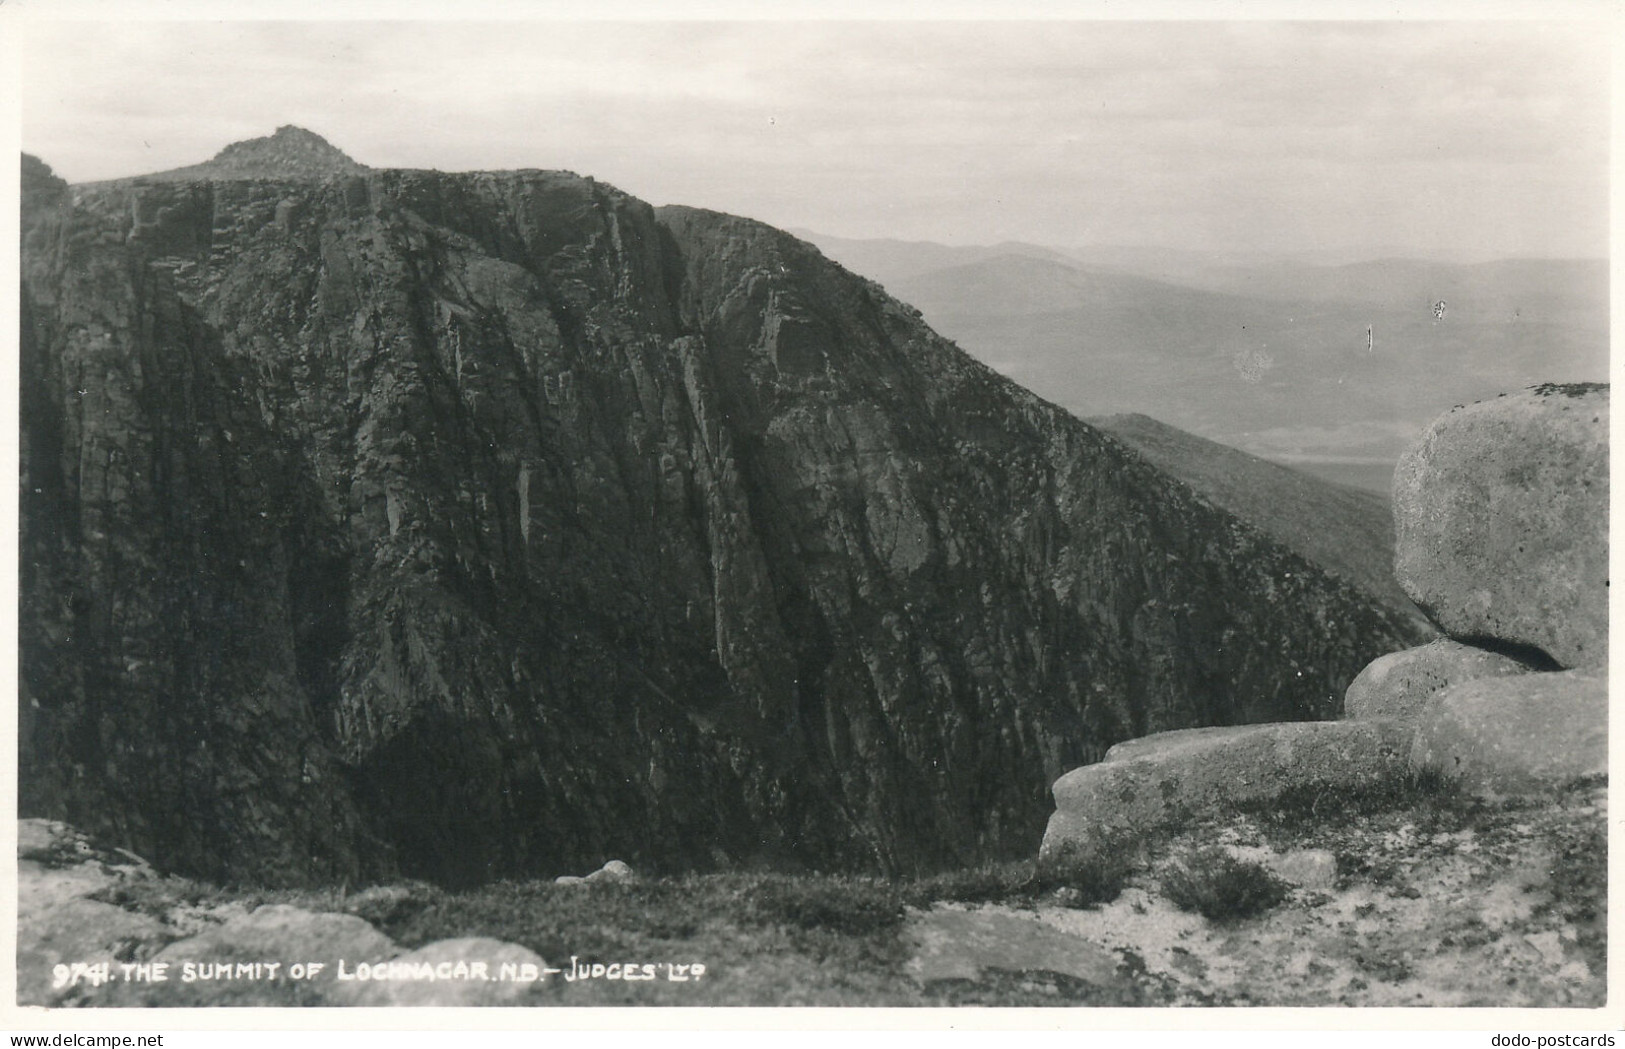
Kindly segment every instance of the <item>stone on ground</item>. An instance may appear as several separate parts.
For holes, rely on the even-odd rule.
[[[1489,639],[1536,647],[1567,668],[1603,667],[1607,659],[1609,452],[1609,394],[1605,384],[1542,387],[1453,410],[1436,420],[1400,462],[1395,474],[1396,574],[1407,593],[1447,634],[1462,640]]]
[[[1317,848],[1292,849],[1284,853],[1272,852],[1258,859],[1274,876],[1291,885],[1312,890],[1329,890],[1335,885],[1338,873],[1336,855],[1329,850]]]
[[[1413,769],[1438,773],[1483,796],[1497,797],[1535,791],[1586,776],[1607,774],[1608,693],[1605,678],[1574,671],[1473,680],[1453,686],[1439,695],[1418,723],[1411,756]]]
[[[1051,818],[1040,851],[1040,864],[1086,859],[1189,818],[1218,813],[1240,803],[1267,802],[1295,789],[1324,788],[1346,790],[1385,784],[1404,773],[1409,732],[1396,722],[1380,721],[1302,722],[1181,730],[1131,740],[1110,749],[1102,762],[1071,771],[1052,786],[1057,808]]]
[[[599,869],[585,876],[564,875],[554,878],[555,885],[575,885],[604,882],[627,883],[637,881],[638,877],[633,869],[623,861],[617,859],[608,861]]]
[[[606,881],[623,882],[636,881],[636,875],[632,868],[622,860],[610,860],[598,870],[586,876],[586,880],[590,882]]]
[[[1107,949],[1086,939],[1070,935],[1031,919],[992,909],[966,910],[939,907],[911,917],[908,933],[916,951],[905,970],[921,984],[939,980],[978,980],[986,970],[1056,972],[1105,987],[1120,982],[1116,958]]]
[[[1509,656],[1446,639],[1441,639],[1422,646],[1385,655],[1373,661],[1355,678],[1345,693],[1344,716],[1351,719],[1395,718],[1412,719],[1418,716],[1435,693],[1453,684],[1479,678],[1529,673],[1530,668]]]

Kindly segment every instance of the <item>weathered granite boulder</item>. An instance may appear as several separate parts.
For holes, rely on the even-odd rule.
[[[1439,418],[1400,462],[1395,474],[1396,574],[1408,594],[1451,636],[1464,640],[1486,639],[1539,649],[1565,667],[1602,667],[1607,659],[1609,453],[1609,393],[1605,384],[1541,387],[1456,409]]]
[[[604,882],[626,883],[638,880],[636,872],[624,861],[616,859],[608,861],[600,868],[585,876],[564,875],[554,878],[555,885],[575,885]]]
[[[324,994],[328,1004],[348,1006],[511,1006],[525,1004],[524,999],[540,985],[547,964],[539,955],[521,946],[489,938],[470,937],[438,941],[363,969],[352,966],[348,978],[326,984]]]
[[[617,882],[629,882],[637,880],[637,876],[631,867],[623,861],[617,860],[610,860],[598,870],[586,876],[588,882],[608,881]]]
[[[330,912],[315,912],[284,904],[271,904],[231,920],[206,933],[170,944],[161,955],[175,959],[210,958],[254,960],[260,958],[322,960],[344,958],[355,960],[384,959],[399,953],[395,943],[369,923],[355,916]]]
[[[1172,731],[1129,741],[1111,748],[1101,762],[1076,769],[1059,779],[1052,788],[1057,808],[1048,825],[1040,853],[1042,865],[1088,856],[1193,816],[1219,812],[1238,803],[1265,802],[1298,788],[1350,789],[1381,784],[1404,771],[1410,732],[1398,722],[1380,721],[1300,722]]]
[[[122,877],[147,877],[155,874],[146,860],[127,850],[95,843],[89,836],[64,822],[34,818],[18,820],[18,856],[20,860],[32,861],[48,868],[62,870],[81,866],[104,872],[117,871]]]
[[[1356,677],[1345,693],[1344,716],[1350,719],[1394,718],[1412,719],[1419,715],[1431,697],[1440,690],[1456,683],[1481,678],[1529,673],[1531,668],[1509,656],[1446,639],[1440,639],[1429,644],[1384,655],[1373,661]]]
[[[1440,773],[1483,796],[1495,797],[1544,788],[1584,776],[1606,774],[1608,697],[1605,678],[1576,671],[1469,680],[1440,693],[1418,721],[1410,758],[1413,769]]]

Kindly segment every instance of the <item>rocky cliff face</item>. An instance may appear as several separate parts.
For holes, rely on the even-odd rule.
[[[656,210],[605,185],[569,174],[336,170],[330,157],[309,171],[213,171],[70,188],[26,161],[23,232],[22,811],[112,834],[163,866],[205,875],[291,881],[400,872],[451,881],[589,869],[612,854],[657,871],[755,862],[910,870],[1032,851],[1047,818],[1049,782],[1119,740],[1180,726],[1333,716],[1350,677],[1376,654],[1419,641],[1411,625],[937,338],[914,312],[790,236],[744,219],[681,208]]]

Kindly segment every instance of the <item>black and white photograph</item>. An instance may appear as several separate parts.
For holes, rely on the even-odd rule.
[[[1005,1014],[1084,1028],[1106,1010],[1178,1022],[1312,1007],[1305,1025],[1352,1023],[1378,1009],[1403,1028],[1538,1009],[1542,1030],[1619,1030],[1609,1003],[1608,784],[1610,213],[1616,3],[1530,4],[1431,17],[1334,5],[1143,18],[1118,6],[829,16],[811,9],[604,16],[582,6],[312,8],[12,2],[0,8],[17,84],[16,280],[5,289],[14,433],[16,887],[13,1029],[63,1030],[185,1008],[222,1022],[250,1007],[333,1018],[360,1007],[516,1014],[549,1027],[580,1010],[741,1007],[905,1009],[923,1024]]]

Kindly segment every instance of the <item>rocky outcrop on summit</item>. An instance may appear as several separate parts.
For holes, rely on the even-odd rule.
[[[253,179],[298,179],[358,175],[368,170],[319,135],[293,125],[283,125],[271,135],[230,144],[208,162],[142,176],[142,180],[176,182]]]
[[[450,882],[587,870],[613,855],[646,872],[746,864],[912,870],[1028,853],[1044,825],[1048,782],[1121,739],[1184,726],[1332,716],[1353,673],[1376,653],[1423,641],[1411,625],[935,336],[911,310],[788,235],[743,219],[683,208],[654,209],[607,186],[568,174],[367,171],[335,177],[265,177],[215,168],[188,181],[136,180],[64,189],[36,175],[23,215],[22,808],[105,832],[171,870],[298,882],[385,869]]]
[[[1605,384],[1548,385],[1455,409],[1439,418],[1400,463],[1395,474],[1396,571],[1407,592],[1451,637],[1489,647],[1504,646],[1538,650],[1564,667],[1605,667],[1608,645],[1609,394]]]

